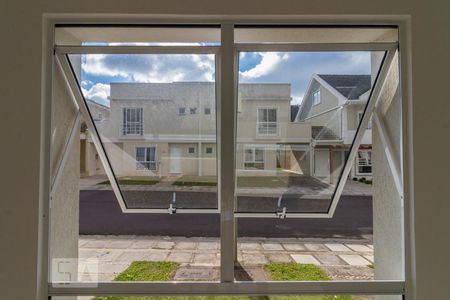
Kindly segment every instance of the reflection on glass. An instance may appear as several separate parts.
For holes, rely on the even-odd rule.
[[[70,57],[75,71],[77,61],[81,61],[81,75],[80,85],[110,163],[118,182],[127,208],[180,209],[186,208],[191,209],[217,208],[216,134],[215,63],[214,55],[172,55],[74,55]],[[104,176],[104,181],[99,183],[108,186],[108,181],[93,146],[88,147],[87,160],[89,176]],[[92,144],[89,131],[86,132],[86,143]]]
[[[236,176],[237,212],[254,213],[278,213],[282,212],[311,213],[326,213],[329,207],[371,92],[384,52],[240,52],[237,118]],[[369,124],[364,134],[358,154],[351,169],[349,179],[371,181],[371,128]]]

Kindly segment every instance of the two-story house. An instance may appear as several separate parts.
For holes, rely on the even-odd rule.
[[[314,74],[311,79],[300,108],[296,117],[296,122],[309,122],[311,126],[313,157],[312,162],[313,166],[312,171],[313,176],[327,180],[333,183],[337,181],[344,163],[346,156],[351,145],[368,99],[371,88],[371,75],[332,75]],[[370,125],[366,130],[356,159],[352,167],[350,177],[363,177],[370,178],[372,174],[371,151],[372,144],[371,133]]]
[[[110,98],[110,106],[100,108],[108,110],[108,114],[99,112],[98,104],[88,100],[88,105],[93,116],[101,114],[103,118],[95,123],[116,176],[167,176],[174,174],[205,176],[216,175],[216,97],[215,84],[211,82],[175,82],[173,83],[111,83]],[[237,111],[237,149],[236,160],[238,172],[244,174],[265,174],[277,171],[281,164],[281,157],[287,153],[294,157],[307,157],[311,138],[311,128],[308,122],[291,122],[291,99],[290,84],[240,84]],[[309,159],[304,159],[294,167],[306,175],[310,173]],[[88,164],[94,162],[91,151],[85,150],[84,161]],[[88,136],[85,143],[86,149],[93,147]]]

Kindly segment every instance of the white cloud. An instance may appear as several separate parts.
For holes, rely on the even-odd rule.
[[[240,72],[240,74],[243,78],[250,79],[255,78],[259,78],[268,74],[274,70],[282,61],[286,61],[289,57],[288,54],[284,54],[275,52],[268,52],[264,53],[260,53],[262,58],[259,64],[252,68],[243,72]],[[244,55],[241,59],[245,57]]]
[[[107,100],[110,94],[110,85],[108,84],[97,83],[90,88],[88,89],[82,88],[82,91],[85,98],[102,104],[109,105],[109,101]]]
[[[111,55],[84,55],[82,61],[82,69],[85,74],[90,75],[112,77],[118,77],[118,79],[111,78],[112,81],[147,82],[162,82],[185,81],[213,81],[215,69],[213,55]]]

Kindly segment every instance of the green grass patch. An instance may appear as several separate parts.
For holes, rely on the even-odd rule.
[[[279,281],[326,281],[331,280],[321,269],[314,265],[310,264],[284,263],[271,263],[265,265],[264,268],[271,276],[272,280]]]
[[[178,186],[217,186],[217,180],[216,176],[193,176],[185,175],[177,179],[173,184],[173,185]]]
[[[118,184],[121,185],[153,185],[159,182],[160,182],[160,178],[155,176],[128,176],[124,177],[121,177],[117,179]],[[102,185],[106,184],[108,185],[110,184],[109,180],[107,180],[99,183],[97,184]]]
[[[369,263],[368,268],[373,269],[374,269],[374,264],[370,264]]]
[[[240,188],[249,188],[256,187],[265,188],[263,187],[271,188],[275,188],[288,187],[288,183],[280,178],[281,177],[273,176],[240,176],[238,177],[237,178],[237,187]]]
[[[310,264],[284,263],[271,263],[265,265],[264,268],[274,281],[327,281],[332,279],[326,274],[318,267],[314,265]],[[329,295],[325,296],[275,296],[267,299],[285,300],[333,300],[351,300],[355,299],[351,296],[345,295]]]

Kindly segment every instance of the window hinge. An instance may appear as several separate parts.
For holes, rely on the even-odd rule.
[[[173,192],[172,202],[169,206],[168,211],[169,214],[175,214],[176,212],[176,194],[177,193]]]

